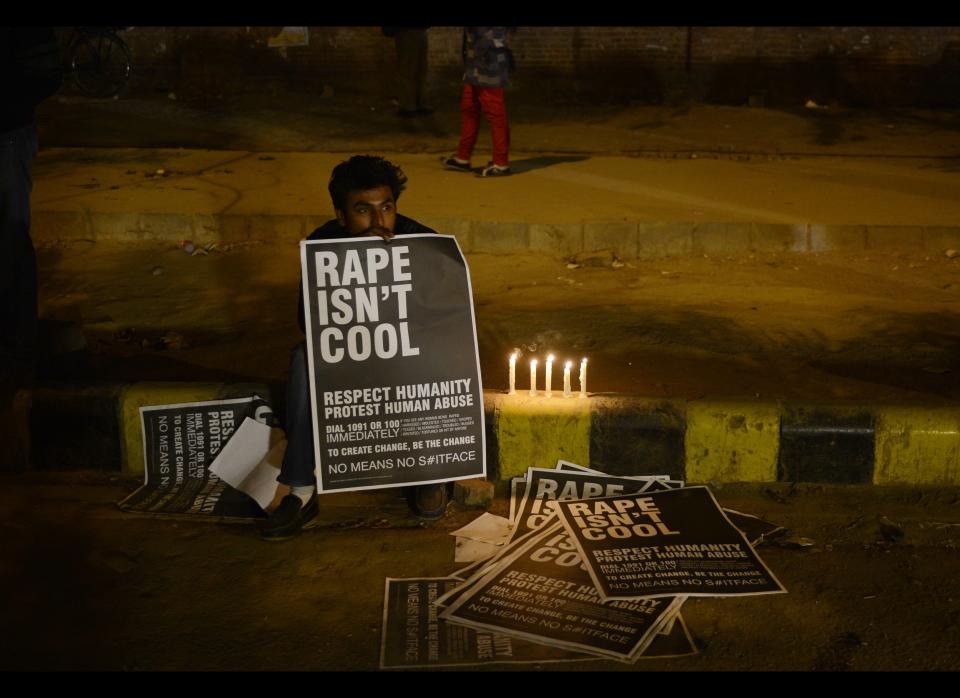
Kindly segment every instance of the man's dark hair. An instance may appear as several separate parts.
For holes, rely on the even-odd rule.
[[[394,201],[397,201],[408,179],[400,168],[382,157],[367,155],[356,155],[334,167],[328,187],[335,209],[342,211],[346,209],[348,194],[353,191],[362,191],[388,185],[393,195]]]

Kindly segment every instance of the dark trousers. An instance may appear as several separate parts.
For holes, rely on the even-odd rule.
[[[397,56],[397,95],[400,109],[406,111],[415,111],[425,107],[425,85],[427,70],[427,50],[428,46],[426,30],[405,30],[397,33],[394,38]]]
[[[287,407],[286,426],[287,446],[277,481],[291,487],[316,485],[312,416],[309,389],[306,342],[301,342],[292,350],[288,377],[286,403]],[[415,490],[416,486],[403,487],[408,494]]]
[[[29,359],[35,354],[37,337],[37,281],[35,252],[30,236],[30,195],[32,188],[32,164],[37,151],[37,134],[34,126],[30,125],[0,134],[0,351],[17,359]]]
[[[299,486],[316,485],[314,449],[306,346],[306,342],[301,342],[292,350],[288,378],[286,404],[287,408],[286,423],[286,431],[287,445],[278,482],[292,487]]]

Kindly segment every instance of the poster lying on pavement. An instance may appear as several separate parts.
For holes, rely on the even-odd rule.
[[[555,470],[559,471],[591,473],[603,477],[623,477],[627,479],[644,480],[652,483],[648,487],[656,489],[671,489],[685,486],[683,481],[673,479],[668,475],[615,476],[561,459],[557,463]],[[530,468],[524,476],[518,476],[511,479],[510,484],[509,521],[515,522],[517,509],[526,492]]]
[[[479,665],[494,663],[546,663],[550,662],[596,660],[593,656],[543,645],[507,636],[448,623],[438,617],[438,609],[433,604],[436,598],[461,582],[453,578],[386,578],[385,589],[380,664],[380,668],[423,668],[449,666]]]
[[[634,479],[652,480],[658,485],[655,489],[673,489],[683,487],[685,483],[683,480],[672,479],[671,476],[664,474],[658,475],[644,475],[622,476]],[[590,468],[560,459],[557,463],[555,470],[587,472],[610,477],[621,477],[604,472],[596,469]]]
[[[752,545],[757,545],[785,530],[782,526],[764,520],[756,516],[733,510],[723,507],[723,511],[734,526],[744,533]],[[684,487],[684,481],[671,479],[669,475],[652,475],[648,476],[629,476],[655,480],[650,489],[643,491],[674,489]],[[511,482],[511,522],[517,505],[513,500],[517,497],[522,498],[525,491],[526,477],[514,478]],[[612,477],[601,471],[592,469],[563,460],[558,460],[556,470],[588,472],[603,476]]]
[[[785,531],[784,527],[765,520],[753,515],[729,509],[721,509],[728,519],[737,529],[743,533],[752,546],[756,546]]]
[[[625,661],[634,661],[646,650],[658,633],[678,613],[683,598],[649,599],[603,603],[582,565],[578,554],[566,533],[554,517],[532,535],[510,545],[498,562],[486,567],[452,593],[439,617],[452,622],[550,645]]]
[[[140,411],[144,448],[144,485],[118,504],[124,510],[147,513],[208,516],[246,519],[263,517],[264,513],[258,504],[247,495],[231,487],[207,469],[247,417],[265,424],[272,423],[272,410],[267,402],[258,396],[243,398],[140,407]]]
[[[659,597],[680,594],[691,596],[732,596],[786,593],[785,589],[758,556],[742,532],[731,523],[706,487],[701,486],[639,495],[604,497],[589,500],[556,502],[556,512],[579,552],[603,600]]]
[[[537,528],[553,514],[556,499],[578,499],[645,492],[651,489],[659,489],[667,486],[654,476],[650,478],[642,477],[613,477],[589,471],[529,468],[527,472],[527,481],[522,500],[516,508],[516,518],[513,534],[515,538]]]
[[[431,600],[461,581],[453,578],[386,578],[381,640],[380,669],[420,668],[479,665],[497,663],[529,663],[533,664],[581,661],[598,661],[600,657],[532,642],[517,638],[449,623],[438,617],[435,609],[431,609]],[[693,655],[697,651],[683,618],[679,614],[671,633],[657,635],[641,658],[667,658]]]
[[[485,441],[483,400],[469,271],[455,238],[438,235],[404,235],[388,244],[376,236],[300,243],[317,481],[320,491],[347,491],[485,477]]]

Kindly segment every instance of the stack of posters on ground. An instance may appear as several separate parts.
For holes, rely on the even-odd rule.
[[[440,618],[436,600],[463,582],[460,578],[424,578],[386,579],[380,666],[389,669],[476,665],[496,663],[547,663],[596,660],[600,657],[539,643],[508,635],[446,622]],[[693,643],[681,618],[668,633],[657,635],[645,653],[645,657],[667,657],[688,654]]]
[[[144,454],[144,484],[118,504],[122,510],[133,512],[178,516],[207,516],[218,520],[231,519],[246,520],[264,517],[264,508],[272,501],[282,450],[282,430],[270,427],[273,411],[264,399],[255,395],[250,397],[168,405],[145,406],[140,409]]]
[[[691,655],[697,651],[679,611],[687,596],[780,593],[785,591],[756,555],[751,546],[781,529],[756,517],[719,508],[706,488],[684,488],[684,483],[664,475],[616,477],[561,460],[556,469],[532,469],[512,483],[509,521],[487,514],[458,532],[458,555],[463,542],[488,544],[473,551],[477,561],[442,580],[387,580],[381,666],[387,668],[509,661],[519,662],[580,661],[592,657],[634,662],[641,658]],[[642,571],[622,571],[616,566],[651,564],[650,576],[663,582],[651,590],[632,583],[624,589],[610,587],[626,583],[620,576],[648,574]],[[403,594],[415,596],[416,584],[438,584],[434,592],[417,597],[415,613]],[[472,649],[445,655],[450,646],[475,648],[479,637],[487,650],[482,656]],[[511,648],[509,657],[489,650],[495,637],[503,648]],[[403,626],[402,618],[425,613],[424,620]],[[597,527],[607,533],[602,541],[591,540],[599,534],[583,531]],[[586,516],[604,516],[603,526],[592,526]],[[410,646],[412,659],[400,659],[399,647]],[[417,635],[422,631],[433,632],[434,645]],[[406,593],[391,588],[401,584],[410,584]],[[453,635],[470,640],[445,641]],[[738,581],[723,585],[721,579]]]

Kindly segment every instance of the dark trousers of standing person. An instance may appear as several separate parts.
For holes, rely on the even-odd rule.
[[[312,416],[310,398],[306,343],[301,341],[292,351],[289,369],[286,400],[287,413],[286,418],[286,431],[287,445],[278,482],[293,487],[312,486],[316,484]]]
[[[402,112],[414,112],[426,108],[425,99],[425,90],[427,67],[427,50],[428,46],[426,30],[407,30],[398,32],[394,38],[396,49],[398,65],[398,80],[397,84],[399,108]]]
[[[37,316],[37,279],[35,251],[30,236],[30,196],[32,188],[32,164],[37,151],[37,135],[33,124],[0,134],[0,352],[15,363],[31,361],[36,350],[38,321]]]
[[[505,167],[509,165],[509,126],[504,98],[504,88],[479,87],[465,82],[461,102],[462,125],[461,138],[456,157],[463,161],[469,161],[478,137],[481,110],[491,127],[492,146],[492,160],[495,165]]]

